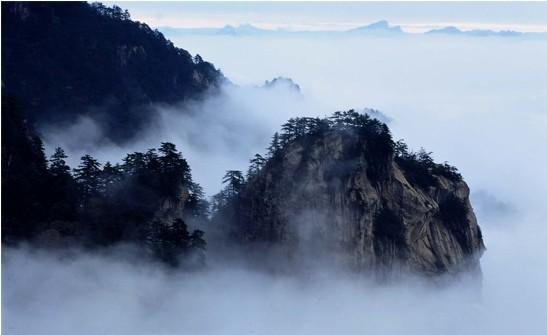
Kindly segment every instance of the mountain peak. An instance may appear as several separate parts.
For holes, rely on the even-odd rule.
[[[301,89],[299,85],[292,80],[291,78],[283,77],[278,77],[274,78],[270,81],[266,80],[263,86],[265,88],[279,88],[286,89],[293,92],[300,93]]]
[[[387,20],[381,20],[376,22],[375,22],[368,25],[355,28],[350,30],[350,32],[372,32],[379,33],[377,32],[384,33],[401,33],[403,32],[400,26],[391,26]]]
[[[389,28],[389,24],[387,20],[380,20],[380,21],[370,24],[367,26],[365,26],[369,28],[370,29],[387,29]]]
[[[217,34],[226,35],[247,35],[265,32],[269,30],[262,29],[254,26],[248,23],[243,23],[245,24],[240,24],[236,26],[230,25],[225,25],[224,27],[217,31]]]
[[[295,260],[306,262],[311,253],[314,259],[372,273],[381,277],[406,271],[429,276],[479,269],[478,258],[484,249],[481,233],[468,198],[469,188],[455,168],[446,164],[436,164],[425,150],[418,153],[409,152],[403,142],[393,142],[388,126],[368,115],[351,111],[337,112],[328,118],[293,118],[283,125],[281,132],[275,134],[265,157],[258,155],[251,163],[246,181],[237,184],[237,196],[225,198],[214,216],[222,220],[229,218],[235,237],[257,245],[268,244],[287,257],[288,265]]]
[[[426,34],[436,34],[440,33],[445,34],[459,34],[463,33],[461,30],[453,26],[447,26],[447,27],[436,29],[431,30],[426,32]]]

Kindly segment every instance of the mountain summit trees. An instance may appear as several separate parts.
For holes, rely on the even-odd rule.
[[[186,259],[191,256],[194,261],[203,265],[205,246],[204,233],[200,230],[189,231],[186,222],[196,226],[208,218],[207,204],[200,186],[192,180],[190,167],[174,144],[166,142],[161,144],[160,149],[152,149],[144,153],[137,152],[129,154],[123,159],[123,164],[101,163],[90,155],[84,155],[78,167],[71,171],[65,160],[67,156],[61,148],[56,149],[47,163],[39,138],[32,136],[33,131],[20,122],[20,112],[10,98],[3,99],[3,121],[14,126],[10,131],[10,136],[2,140],[2,184],[3,202],[2,221],[2,243],[34,242],[52,245],[71,244],[82,247],[96,248],[121,243],[133,243],[144,247],[150,255],[170,265],[189,264]],[[170,212],[169,216],[159,215],[166,201],[185,210]]]

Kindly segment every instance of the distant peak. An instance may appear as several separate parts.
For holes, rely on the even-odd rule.
[[[462,32],[461,30],[453,26],[449,26],[442,28],[438,29],[434,29],[427,32],[425,33],[436,33],[455,34],[461,34]]]
[[[380,20],[380,21],[370,24],[367,26],[366,26],[367,28],[376,29],[387,29],[389,28],[389,24],[388,21],[384,20]]]
[[[231,25],[227,25],[220,29],[219,29],[217,33],[222,34],[229,34],[233,35],[240,34],[251,34],[256,33],[265,32],[266,30],[256,27],[248,23],[243,23],[245,24],[240,24],[236,26]]]
[[[402,30],[400,26],[391,26],[387,20],[382,20],[375,22],[365,26],[358,27],[354,29],[351,29],[350,32],[379,32],[386,33],[384,32],[391,33],[402,33]]]
[[[278,77],[274,78],[270,81],[265,81],[264,85],[261,87],[268,88],[278,88],[289,89],[289,90],[297,93],[301,93],[301,89],[299,85],[292,80],[291,78],[283,77]]]
[[[499,36],[504,37],[519,36],[523,34],[515,31],[504,30],[500,31],[496,31],[485,29],[479,29],[469,30],[463,31],[453,26],[448,26],[443,28],[435,29],[426,32],[426,34],[441,34],[462,35],[479,37],[490,36]]]

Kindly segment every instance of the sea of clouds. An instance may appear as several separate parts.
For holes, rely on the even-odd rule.
[[[182,106],[158,106],[156,119],[138,140],[121,147],[103,142],[100,127],[89,118],[62,129],[51,127],[42,129],[48,150],[59,145],[67,149],[74,167],[78,157],[87,152],[103,161],[117,161],[129,151],[157,147],[161,141],[175,142],[191,165],[194,178],[210,196],[219,190],[225,169],[246,169],[248,160],[256,152],[263,153],[273,132],[290,116],[326,116],[337,110],[375,108],[391,118],[389,125],[395,139],[404,138],[411,148],[426,147],[437,161],[447,161],[458,167],[471,188],[473,205],[482,228],[487,250],[482,258],[483,282],[480,294],[465,281],[441,288],[411,281],[379,286],[345,273],[333,273],[327,269],[306,275],[269,274],[210,254],[207,270],[190,273],[169,272],[153,264],[144,265],[128,261],[116,252],[93,255],[74,253],[59,255],[25,248],[3,250],[2,283],[3,332],[14,334],[330,334],[335,332],[349,334],[477,334],[547,334],[547,253],[544,246],[547,239],[547,155],[547,43],[540,40],[489,37],[485,38],[431,36],[370,37],[247,37],[171,35],[175,44],[214,63],[237,86],[227,85],[220,95]],[[290,77],[302,87],[301,95],[285,87],[266,89],[256,87],[277,76]]]

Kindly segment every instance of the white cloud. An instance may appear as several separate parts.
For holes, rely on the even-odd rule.
[[[464,282],[446,289],[423,287],[411,283],[378,288],[349,276],[314,275],[304,278],[268,274],[223,263],[213,252],[209,254],[210,267],[207,271],[189,274],[166,274],[152,267],[135,267],[109,258],[86,256],[70,261],[59,261],[51,257],[8,250],[4,267],[3,287],[4,331],[25,333],[90,334],[105,332],[122,334],[159,333],[224,334],[245,333],[270,334],[372,333],[376,334],[423,333],[461,334],[478,333],[490,334],[543,333],[547,297],[547,257],[544,246],[547,236],[547,209],[544,201],[547,188],[545,145],[547,139],[547,45],[541,41],[498,39],[445,39],[441,37],[309,39],[297,38],[247,38],[186,36],[174,42],[220,66],[229,78],[240,84],[257,84],[280,75],[292,78],[302,87],[304,97],[298,97],[285,92],[265,91],[247,87],[227,89],[223,95],[189,107],[194,114],[177,113],[177,108],[160,108],[159,124],[131,148],[157,146],[160,140],[175,141],[189,160],[196,178],[210,193],[219,187],[220,177],[226,169],[243,168],[251,154],[264,148],[273,131],[291,115],[324,115],[336,110],[360,107],[377,108],[393,119],[390,125],[396,139],[404,138],[412,148],[426,147],[440,161],[448,160],[459,168],[473,191],[481,190],[515,210],[507,214],[492,212],[491,202],[477,201],[479,219],[488,249],[482,259],[484,278],[482,292],[475,301]],[[121,157],[129,148],[95,147],[93,155]]]

